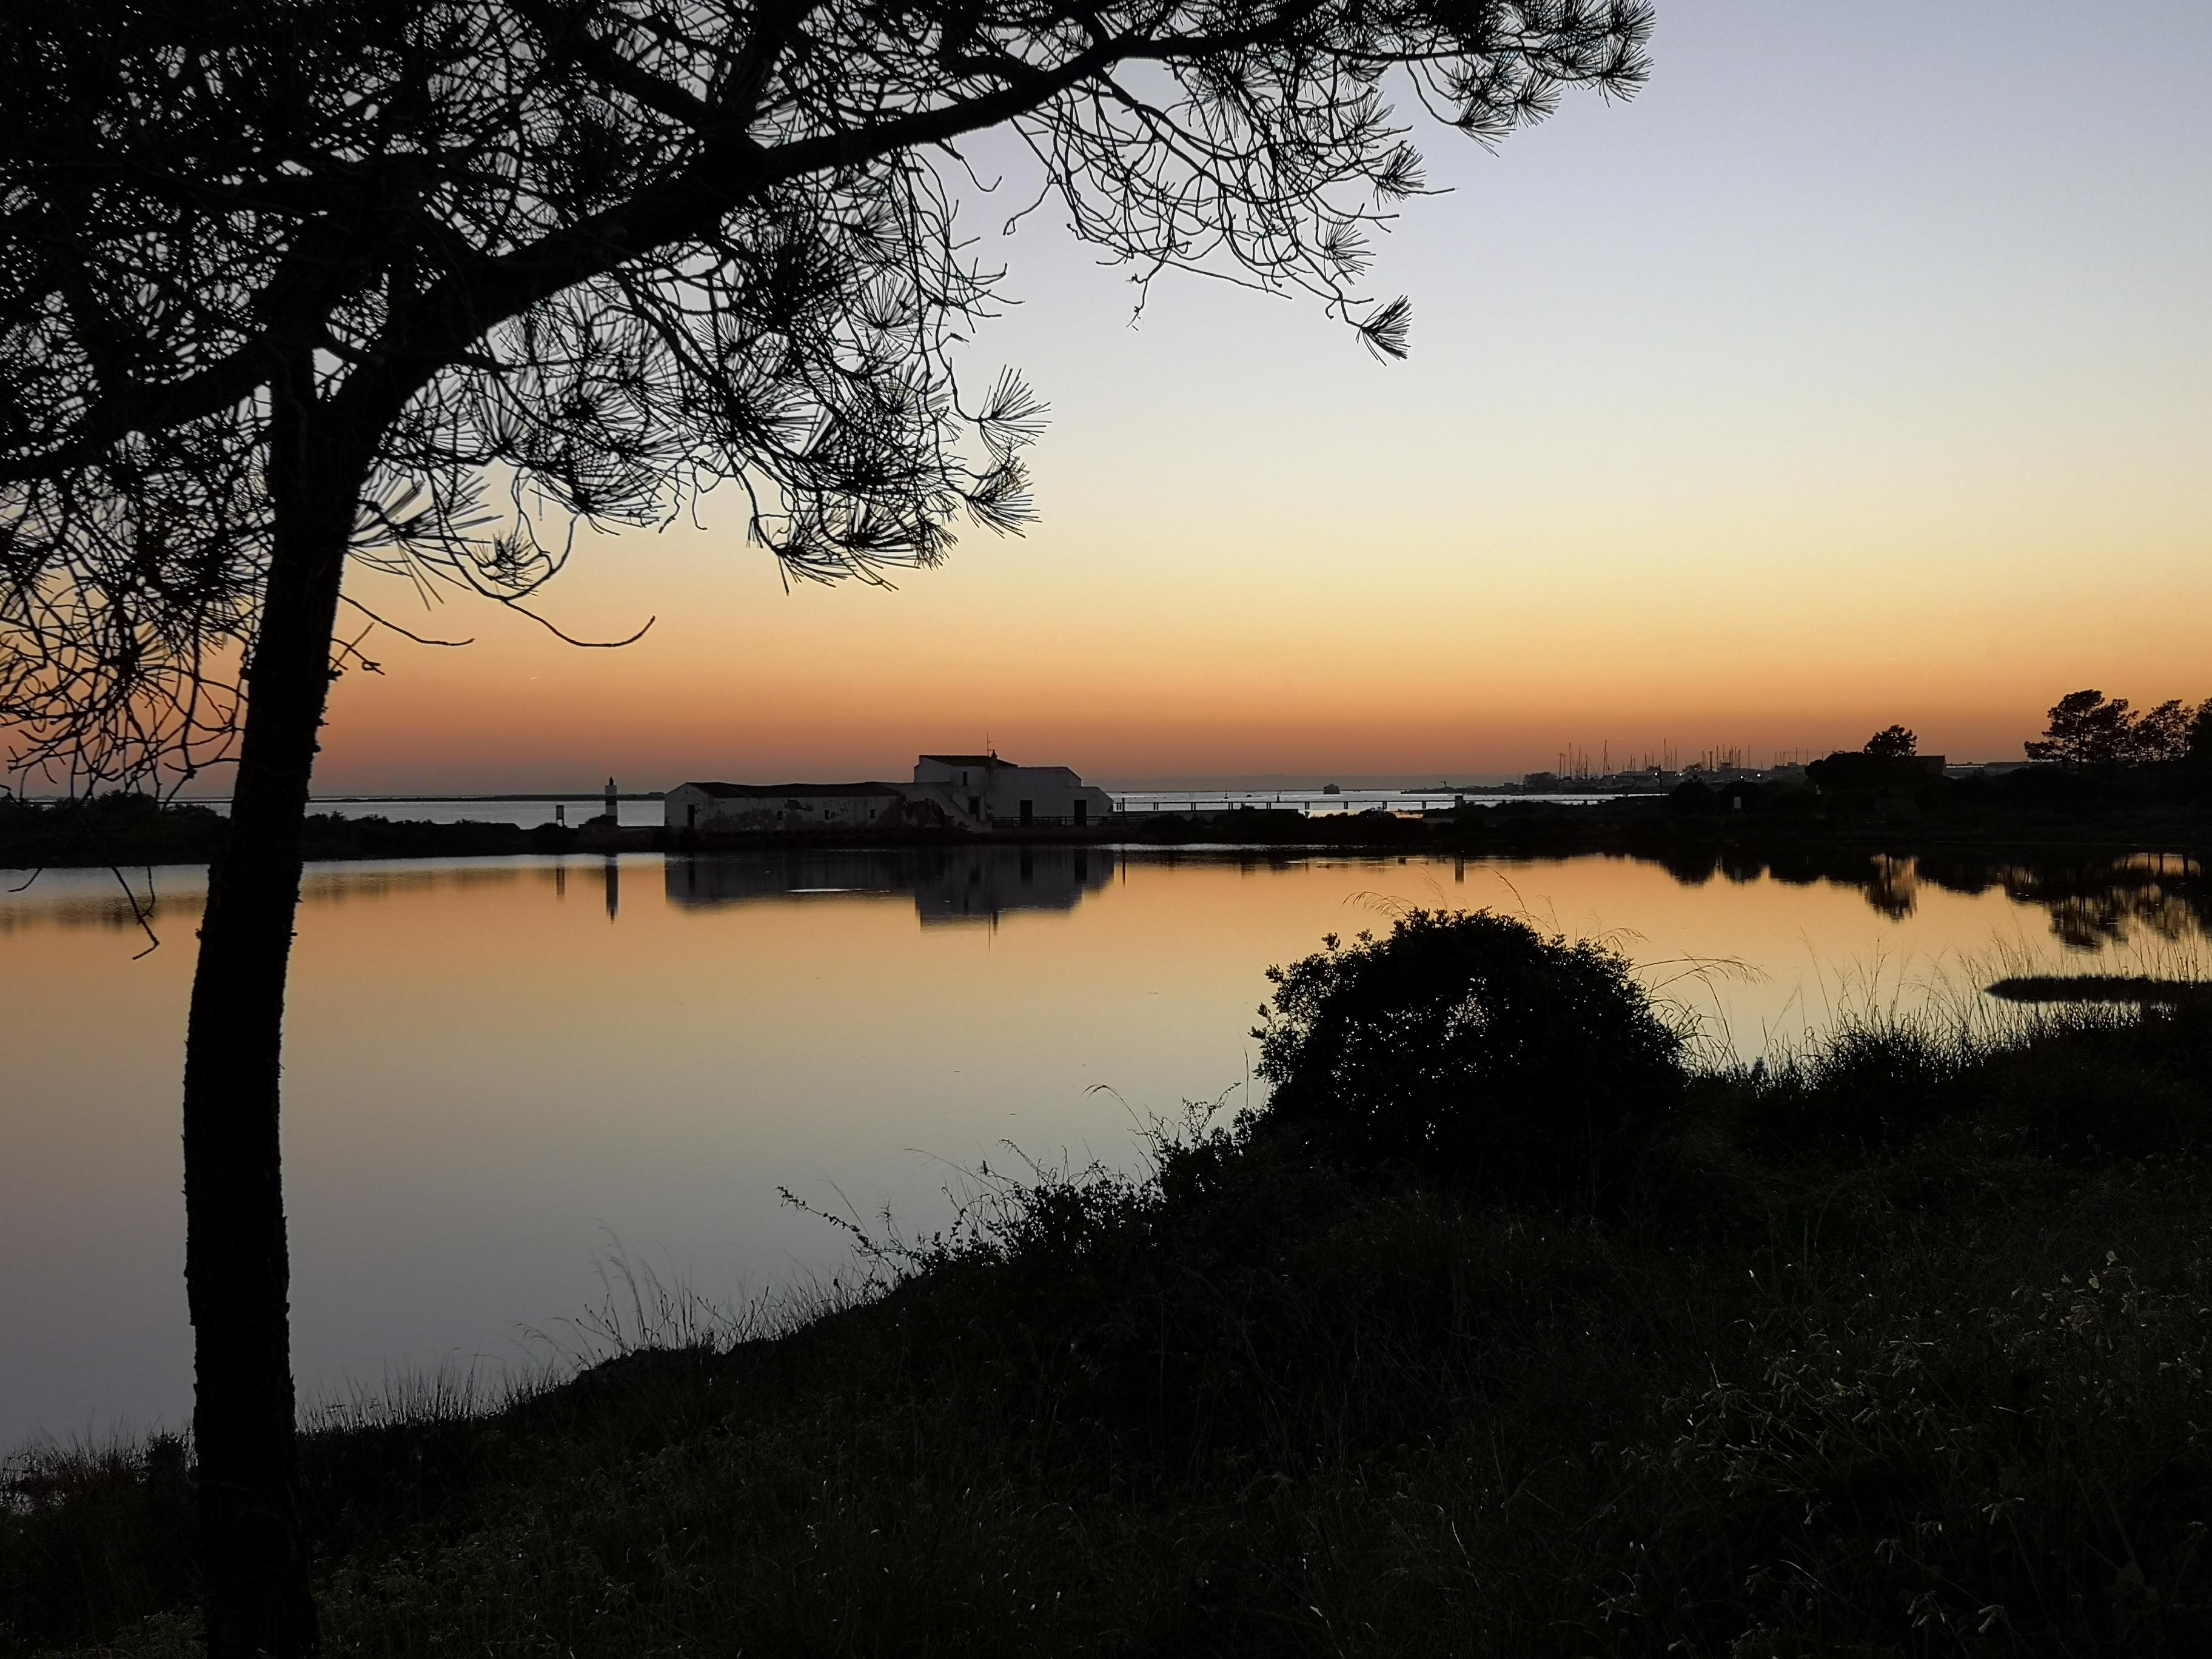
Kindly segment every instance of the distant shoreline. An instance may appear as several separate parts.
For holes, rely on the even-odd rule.
[[[2025,790],[1950,784],[1912,796],[1735,798],[1626,796],[1583,805],[1492,799],[1416,815],[1378,811],[1321,815],[1265,808],[1123,814],[1091,826],[980,833],[953,829],[838,834],[806,831],[702,836],[655,826],[431,821],[314,813],[306,823],[302,848],[308,861],[665,851],[673,854],[1035,845],[1528,857],[1596,854],[1724,861],[1730,854],[1786,858],[1946,851],[1999,855],[2160,851],[2195,856],[2212,843],[2212,814],[2200,785],[2122,792],[2088,778]],[[0,802],[0,869],[205,863],[221,848],[225,819],[205,805],[112,797],[59,807]],[[398,799],[427,805],[549,799],[526,795]],[[376,798],[349,797],[314,803],[378,804]]]
[[[586,788],[569,791],[541,791],[495,793],[443,794],[424,793],[385,794],[343,793],[310,797],[309,811],[319,805],[399,804],[455,805],[481,803],[605,801],[605,791]],[[179,796],[168,799],[168,805],[217,810],[229,805],[228,796]],[[617,801],[658,801],[665,799],[664,792],[617,792]],[[69,804],[69,797],[25,797],[24,804],[47,809]]]

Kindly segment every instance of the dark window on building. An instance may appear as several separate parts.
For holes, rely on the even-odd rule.
[[[1033,802],[1029,799],[1021,799],[1019,803],[1019,823],[1025,827],[1032,823],[1033,818]]]
[[[698,808],[696,804],[687,805],[686,810],[687,817],[687,828],[696,828],[698,813]]]
[[[1088,800],[1079,799],[1073,802],[1073,816],[1074,823],[1079,827],[1087,824]]]

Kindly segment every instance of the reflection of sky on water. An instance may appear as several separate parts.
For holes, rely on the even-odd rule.
[[[1735,884],[1826,885],[1857,893],[1875,913],[1900,922],[1916,913],[1923,888],[1973,896],[1997,893],[2014,904],[2044,909],[2052,938],[2072,951],[2094,951],[2148,937],[2180,945],[2212,935],[2212,883],[2196,858],[2173,853],[2051,859],[1941,853],[1908,856],[1815,850],[1778,854],[1705,845],[1634,861],[1656,866],[1680,886],[1695,889],[1718,878]],[[920,921],[995,921],[1008,911],[1066,911],[1107,886],[1123,863],[1285,868],[1316,861],[1304,853],[1048,847],[809,851],[789,848],[665,860],[659,884],[669,905],[701,908],[802,898],[910,897]],[[186,904],[195,915],[204,893],[204,872],[194,866],[150,870],[50,872],[0,889],[0,935],[27,926],[88,926],[135,932],[167,905]],[[616,860],[580,856],[560,860],[420,860],[311,866],[302,887],[308,902],[331,903],[434,890],[461,891],[549,880],[561,896],[572,878],[620,888]],[[1529,860],[1475,860],[1509,871]],[[1426,861],[1468,867],[1468,860]]]
[[[1134,1124],[1194,1097],[1243,1099],[1264,969],[1413,904],[1489,905],[1620,944],[1662,994],[1687,1003],[1742,1053],[1829,1023],[1842,1006],[1971,988],[1995,956],[2063,964],[2203,937],[2205,890],[2198,866],[2174,859],[2048,865],[1964,860],[1521,860],[1182,854],[1044,848],[317,866],[306,881],[285,1059],[299,1370],[311,1394],[454,1361],[501,1365],[543,1353],[517,1334],[580,1313],[600,1296],[594,1264],[621,1249],[720,1297],[839,1270],[842,1243],[831,1228],[778,1205],[778,1186],[868,1220],[886,1203],[915,1227],[940,1219],[958,1170],[1017,1146],[1040,1158],[1133,1161]],[[0,1036],[8,1060],[0,1178],[0,1328],[13,1333],[0,1379],[0,1440],[183,1417],[190,1390],[182,1299],[176,1103],[200,871],[124,872],[163,945],[152,953],[113,872],[54,872],[0,902]]]

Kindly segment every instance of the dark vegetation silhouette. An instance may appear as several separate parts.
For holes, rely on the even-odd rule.
[[[2140,845],[2198,846],[2198,813],[2212,799],[2212,699],[2199,706],[2172,699],[2141,713],[2094,689],[2066,695],[2047,712],[2045,734],[2024,744],[2024,756],[2036,766],[1995,775],[1946,776],[1939,757],[1921,756],[1915,732],[1898,724],[1875,733],[1858,750],[1838,750],[1805,766],[1802,789],[1784,781],[1750,787],[1742,807],[1762,812],[1769,830],[1789,819],[1808,835],[1821,828],[1842,834],[1908,819],[1947,839],[1979,838],[1988,848],[2009,839],[2103,818]],[[1692,816],[1719,811],[1722,804],[1709,785],[1692,791],[1686,782],[1670,802],[1678,813]]]
[[[1912,757],[1917,753],[1917,741],[1915,732],[1899,725],[1893,724],[1869,738],[1862,752],[1876,757],[1894,759]]]
[[[1722,811],[1722,803],[1718,791],[1701,778],[1687,778],[1670,790],[1666,798],[1668,810],[1677,816],[1697,818],[1711,817]]]
[[[1861,794],[1907,787],[1937,775],[1918,756],[1917,734],[1902,725],[1893,725],[1872,735],[1858,751],[1838,750],[1806,766],[1806,780],[1818,789]]]
[[[2145,711],[2134,711],[2127,699],[2109,698],[2093,688],[2068,694],[2049,710],[2045,735],[2024,745],[2028,758],[2084,767],[2156,764],[2191,759],[2212,763],[2212,698],[2195,708],[2173,699]]]
[[[1749,1066],[1670,1045],[1673,1024],[1593,951],[1493,916],[1425,914],[1281,969],[1276,1097],[1292,1102],[1160,1133],[1150,1172],[978,1170],[961,1221],[933,1237],[860,1236],[871,1285],[762,1340],[703,1335],[666,1299],[643,1298],[623,1357],[485,1414],[441,1402],[325,1428],[306,1441],[304,1507],[335,1641],[360,1652],[562,1651],[586,1659],[655,1651],[1411,1655],[2189,1653],[2212,1642],[2212,1588],[2203,1575],[2212,1288],[2202,1242],[2212,1130],[2212,1010],[2175,1004],[2126,1015],[2077,1011],[1996,1025],[1849,1020],[1831,1041]],[[104,1642],[106,1652],[184,1659],[191,1502],[176,1442],[26,1463],[0,1504],[0,1655]],[[1487,1159],[1402,1150],[1494,1144],[1492,1120],[1514,1112],[1508,1136],[1564,1170],[1595,1149],[1618,1176],[1599,1198],[1579,1179],[1500,1188]],[[1594,1080],[1611,1072],[1664,1102],[1603,1122],[1549,1111],[1516,1081],[1545,1061]],[[1511,1005],[1516,1022],[1462,1021],[1437,1075],[1411,1079],[1389,1031],[1433,1040],[1441,1009]],[[1523,1020],[1563,1045],[1530,1055]]]
[[[999,130],[1034,161],[1033,201],[1141,281],[1176,266],[1316,295],[1379,354],[1403,352],[1408,307],[1362,296],[1368,230],[1422,184],[1417,155],[1389,115],[1390,76],[1444,122],[1486,142],[1543,114],[1570,84],[1626,94],[1644,74],[1644,5],[1404,0],[1257,8],[1155,3],[1068,9],[965,1],[884,8],[711,0],[342,0],[309,6],[157,0],[145,5],[16,5],[0,13],[0,715],[18,734],[18,760],[76,787],[235,760],[232,812],[212,868],[192,998],[184,1091],[188,1292],[198,1348],[194,1431],[210,1652],[299,1654],[317,1640],[295,1486],[278,1123],[281,1021],[309,782],[331,678],[378,668],[368,649],[396,600],[459,592],[525,611],[564,562],[578,525],[663,524],[717,482],[743,496],[750,533],[798,578],[867,580],[943,558],[959,518],[1007,531],[1029,511],[1023,460],[1041,405],[1017,380],[970,385],[958,354],[997,284],[954,226],[967,137]]]
[[[1268,973],[1275,989],[1255,1035],[1262,1043],[1255,1075],[1272,1087],[1267,1127],[1353,1160],[1408,1161],[1505,1197],[1573,1198],[1594,1205],[1618,1176],[1610,1152],[1665,1116],[1680,1098],[1684,1031],[1654,1012],[1620,954],[1596,943],[1542,938],[1510,917],[1413,909],[1382,939],[1364,932],[1348,945],[1331,935],[1322,952]]]
[[[27,870],[75,866],[118,866],[209,862],[222,850],[227,829],[222,814],[204,805],[162,801],[150,793],[119,790],[38,805],[0,798],[0,867]],[[442,858],[559,853],[577,849],[582,839],[576,830],[550,824],[524,828],[504,823],[471,822],[441,823],[316,812],[302,821],[301,848],[307,860],[431,857]]]

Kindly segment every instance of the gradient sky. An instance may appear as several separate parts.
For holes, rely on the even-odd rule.
[[[2014,757],[2058,694],[2087,684],[2143,702],[2212,695],[2212,8],[2197,0],[1828,4],[1660,0],[1652,83],[1626,106],[1581,96],[1492,155],[1442,129],[1422,137],[1438,198],[1413,203],[1382,246],[1373,289],[1413,298],[1413,359],[1379,365],[1313,303],[1269,300],[1193,277],[1162,281],[1136,326],[1127,282],[1045,222],[1006,245],[1017,307],[981,335],[979,366],[1016,365],[1054,407],[1035,459],[1042,519],[1023,539],[967,535],[949,565],[884,590],[783,586],[726,518],[585,547],[545,604],[564,627],[613,635],[658,617],[647,639],[621,652],[576,651],[487,607],[447,606],[427,625],[479,639],[458,653],[381,641],[382,675],[340,681],[317,786],[322,791],[668,786],[686,778],[902,776],[916,751],[980,745],[1107,780],[1266,774],[1472,777],[1550,766],[1560,749],[1832,748],[1897,720],[1954,758]],[[994,240],[1001,204],[979,202],[969,228]]]

